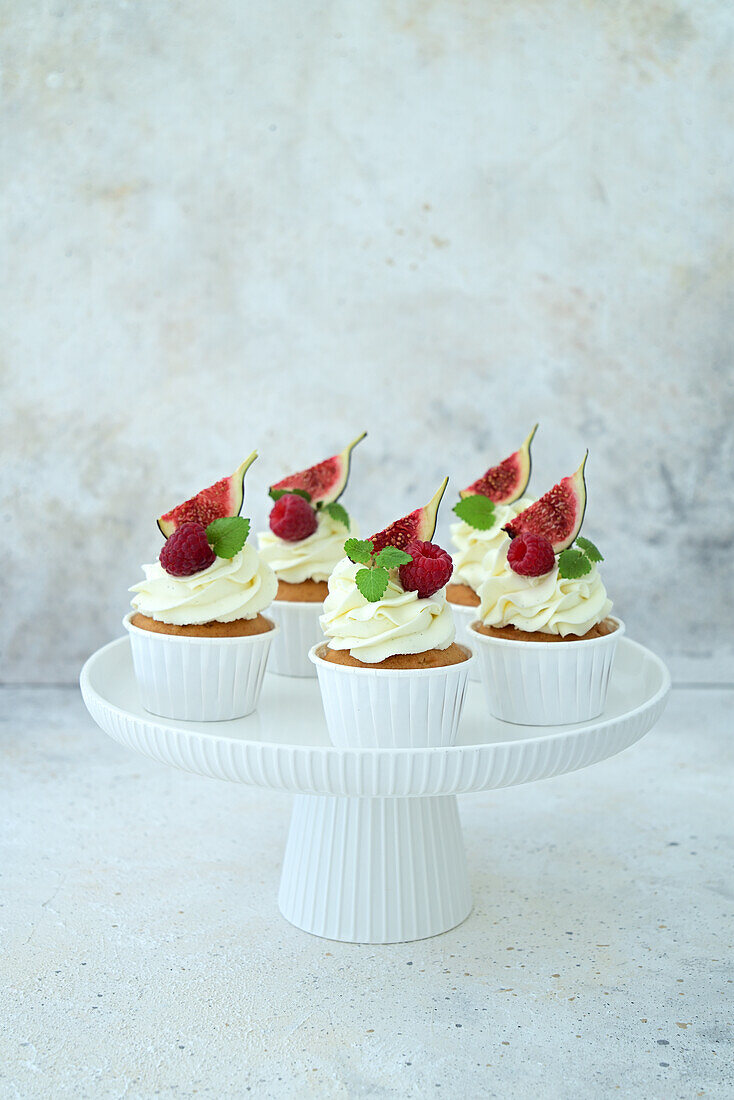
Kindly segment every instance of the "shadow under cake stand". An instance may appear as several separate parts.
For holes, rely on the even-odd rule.
[[[583,768],[622,751],[649,731],[661,715],[670,686],[668,670],[653,653],[627,638],[620,639],[605,710],[597,720],[568,727],[515,726],[490,717],[480,684],[469,684],[457,745],[449,748],[382,750],[341,750],[330,746],[317,681],[266,675],[258,712],[238,720],[210,723],[174,721],[151,715],[140,706],[127,637],[101,648],[86,663],[79,678],[84,701],[95,722],[115,740],[156,760],[204,776],[293,792],[295,799],[281,877],[279,904],[282,914],[298,928],[326,938],[354,942],[384,943],[414,940],[444,932],[463,921],[471,910],[471,897],[456,795],[531,782]]]

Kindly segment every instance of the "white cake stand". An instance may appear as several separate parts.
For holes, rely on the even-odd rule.
[[[472,909],[456,795],[525,783],[582,768],[619,752],[642,737],[661,716],[671,679],[664,664],[647,649],[623,637],[620,642],[604,714],[593,722],[567,727],[512,726],[488,714],[480,685],[470,684],[457,747],[395,750],[337,750],[328,741],[317,681],[267,675],[258,711],[243,719],[214,723],[189,723],[158,718],[141,709],[127,637],[103,647],[85,663],[80,680],[84,702],[97,724],[115,740],[161,762],[205,776],[294,792],[296,796],[282,872],[279,903],[282,914],[297,927],[319,936],[351,942],[388,943],[418,939],[443,932],[463,921]]]

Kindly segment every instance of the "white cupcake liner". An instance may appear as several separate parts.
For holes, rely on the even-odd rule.
[[[157,633],[133,626],[130,612],[122,621],[130,636],[134,668],[143,708],[158,716],[187,721],[222,721],[246,716],[256,709],[271,644],[278,631],[277,625],[265,633],[229,638],[198,637]]]
[[[323,602],[287,601],[276,600],[269,606],[268,615],[280,628],[280,632],[274,640],[268,664],[268,671],[279,675],[316,678],[316,670],[309,659],[309,651],[315,645],[324,640],[323,632],[320,625],[320,617],[323,613]]]
[[[468,672],[473,659],[443,667],[401,670],[358,668],[334,664],[318,656],[317,651],[323,642],[311,648],[309,656],[317,671],[328,729],[333,745],[342,748],[391,748],[445,747],[454,744],[465,697]]]
[[[478,606],[470,606],[457,604],[449,602],[453,613],[456,630],[456,641],[464,646],[474,653],[476,649],[474,637],[469,628],[471,623],[477,619],[478,611]],[[480,681],[479,663],[475,659],[471,664],[468,675],[469,681]]]
[[[614,619],[618,628],[609,635],[584,641],[554,642],[529,642],[495,638],[469,628],[490,712],[499,719],[517,724],[546,726],[577,723],[595,718],[603,711],[612,667],[618,643],[625,630],[622,620]]]

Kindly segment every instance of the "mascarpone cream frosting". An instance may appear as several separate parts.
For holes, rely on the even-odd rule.
[[[497,552],[487,575],[480,585],[478,591],[480,602],[478,617],[487,626],[498,628],[510,626],[529,632],[539,631],[564,637],[570,634],[583,635],[608,615],[612,607],[595,563],[589,573],[577,580],[559,577],[557,562],[549,573],[539,577],[527,577],[516,574],[507,564],[507,552],[511,540],[505,536],[505,541]]]
[[[134,610],[161,622],[177,625],[198,625],[210,621],[228,622],[243,618],[253,618],[271,604],[277,592],[277,578],[269,566],[261,560],[253,545],[247,544],[231,559],[217,557],[211,566],[188,577],[176,577],[167,573],[159,562],[143,565],[145,579],[129,589],[136,594],[131,602]]]
[[[454,642],[455,632],[452,610],[445,597],[445,587],[428,598],[419,598],[415,591],[405,591],[397,579],[390,579],[385,595],[375,603],[365,600],[357,588],[355,577],[361,567],[345,558],[339,562],[329,578],[329,593],[324,602],[324,610],[320,623],[332,649],[349,651],[353,657],[366,663],[376,663],[394,655],[421,653],[431,649],[446,649]]]
[[[356,536],[356,526],[352,520],[348,530],[326,512],[320,510],[317,514],[317,528],[313,534],[302,540],[290,541],[282,539],[269,530],[258,533],[258,544],[261,558],[272,568],[278,579],[290,583],[301,583],[307,580],[326,581],[334,568],[344,555],[344,544],[347,538]]]
[[[479,586],[490,570],[497,552],[507,537],[502,527],[534,502],[533,498],[524,496],[509,505],[495,504],[495,520],[491,528],[479,531],[462,520],[451,524],[450,531],[456,551],[453,556],[454,570],[451,583],[459,584],[463,583],[478,591]]]

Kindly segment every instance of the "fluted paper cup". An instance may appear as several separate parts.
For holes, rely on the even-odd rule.
[[[229,638],[198,637],[157,633],[133,626],[130,613],[122,621],[130,636],[134,668],[143,708],[158,716],[187,721],[220,721],[242,717],[256,710],[271,644],[278,631],[277,625],[265,633]]]
[[[595,718],[603,711],[611,672],[618,642],[625,630],[622,620],[614,619],[618,627],[613,633],[594,639],[563,642],[529,642],[495,638],[478,632],[473,625],[469,628],[490,713],[502,720],[525,725],[556,725],[577,723]]]
[[[323,611],[323,602],[310,602],[280,601],[276,600],[269,606],[268,615],[281,629],[274,639],[268,663],[268,671],[287,676],[315,678],[317,672],[309,659],[309,651],[315,645],[323,641],[323,633],[319,621]]]
[[[469,668],[474,658],[452,665],[434,668],[401,670],[358,668],[335,664],[325,660],[317,654],[323,642],[312,648],[308,656],[316,667],[329,734],[334,746],[346,748],[399,748],[444,747],[455,743],[464,702]]]
[[[449,602],[453,613],[456,631],[456,641],[464,646],[474,653],[476,648],[474,638],[469,629],[471,623],[476,620],[479,607],[456,604]],[[474,659],[471,663],[468,675],[469,680],[478,682],[480,677],[478,661]]]

